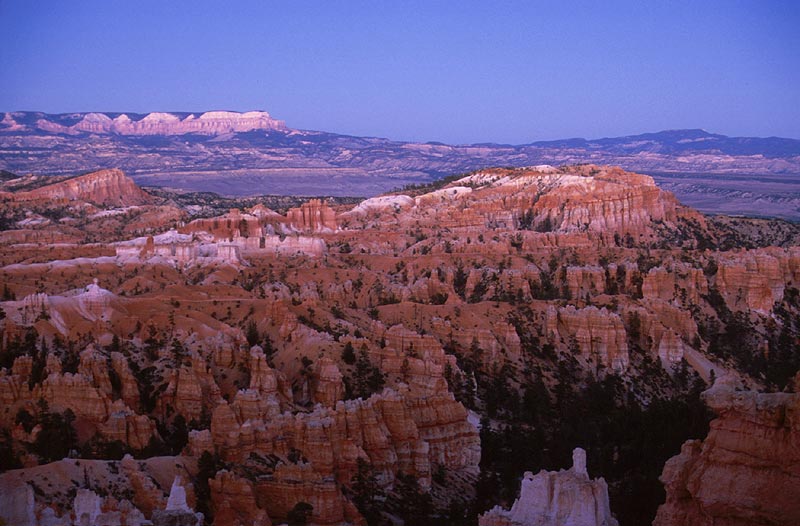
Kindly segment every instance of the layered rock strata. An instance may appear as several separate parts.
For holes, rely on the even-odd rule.
[[[786,526],[800,524],[800,401],[800,393],[760,393],[739,390],[732,384],[722,379],[703,395],[708,405],[718,416],[712,423],[708,436],[703,440],[689,440],[682,446],[681,453],[667,461],[661,477],[667,493],[666,502],[658,510],[653,526],[731,526],[764,525]]]
[[[126,206],[150,204],[154,202],[154,198],[142,190],[120,170],[114,169],[98,171],[25,192],[17,192],[10,195],[14,200],[25,201],[31,201],[43,199],[71,201],[80,200],[101,205]]]

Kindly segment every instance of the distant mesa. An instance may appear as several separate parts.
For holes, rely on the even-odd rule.
[[[150,113],[142,118],[132,118],[127,114],[120,114],[115,117],[105,113],[94,112],[85,114],[74,124],[66,125],[44,116],[35,121],[31,126],[17,122],[12,114],[6,113],[0,122],[7,131],[19,131],[26,128],[54,133],[76,134],[81,133],[131,135],[135,136],[148,135],[175,135],[192,134],[215,135],[261,130],[286,130],[285,122],[274,119],[265,111],[254,111],[242,113],[229,111],[210,111],[199,115],[191,114],[183,116],[177,114],[158,112]]]

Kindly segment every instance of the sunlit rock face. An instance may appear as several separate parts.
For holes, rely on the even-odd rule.
[[[298,208],[290,209],[287,214],[291,227],[301,231],[335,231],[337,227],[336,216],[334,210],[318,199],[312,199]]]
[[[577,448],[573,452],[573,465],[571,469],[554,472],[542,471],[535,475],[530,472],[525,472],[521,483],[520,496],[508,511],[498,506],[479,516],[479,526],[617,526],[617,522],[610,513],[607,484],[602,478],[590,479],[586,470],[586,454],[583,449]]]
[[[123,114],[113,118],[103,113],[88,113],[78,122],[71,126],[64,126],[41,119],[36,125],[42,130],[60,133],[88,132],[98,134],[139,135],[180,135],[192,133],[196,134],[211,135],[258,130],[285,130],[285,123],[272,118],[267,112],[255,111],[242,113],[227,111],[210,111],[197,116],[193,114],[183,117],[174,114],[157,112],[149,114],[138,120],[133,120],[127,115]]]
[[[800,524],[800,473],[796,467],[800,462],[800,418],[800,393],[762,393],[738,390],[735,383],[722,378],[704,396],[707,404],[718,416],[711,424],[711,429],[706,439],[686,441],[679,454],[668,461],[661,476],[667,493],[666,502],[658,510],[653,526],[700,526],[793,525]]]
[[[547,329],[554,340],[560,338],[565,341],[570,342],[583,357],[594,360],[608,367],[621,372],[628,366],[629,360],[625,329],[621,319],[616,315],[605,310],[594,307],[587,307],[583,309],[575,309],[572,305],[558,310],[552,308],[547,311]]]
[[[673,223],[687,214],[702,222],[702,216],[682,208],[673,195],[658,188],[650,177],[613,168],[588,166],[562,170],[546,167],[521,170],[488,170],[469,175],[445,188],[417,197],[410,215],[429,218],[445,228],[484,227],[516,228],[521,224],[540,231],[575,232],[588,232],[610,236],[627,234],[636,238],[651,235],[655,223]],[[399,203],[395,208],[388,206],[363,207],[353,216],[368,217],[365,212],[382,210],[387,215],[403,208]]]
[[[715,283],[729,308],[735,311],[755,311],[763,313],[772,312],[776,303],[781,301],[786,290],[800,281],[800,249],[794,247],[788,251],[779,250],[768,248],[731,253],[719,258]]]
[[[12,193],[13,199],[21,201],[32,201],[42,199],[73,201],[80,200],[101,205],[128,206],[149,204],[155,202],[154,198],[142,190],[120,170],[114,169],[98,171],[25,192]]]
[[[319,406],[311,413],[294,415],[283,413],[267,420],[243,419],[244,414],[236,412],[237,402],[219,405],[212,416],[211,429],[213,441],[224,458],[234,461],[245,459],[252,453],[265,454],[284,454],[292,449],[305,452],[310,467],[323,474],[334,474],[339,480],[349,480],[357,457],[365,455],[380,473],[384,481],[391,482],[398,471],[418,475],[423,486],[430,486],[431,465],[437,463],[455,469],[475,470],[480,456],[479,442],[476,429],[467,422],[467,411],[447,393],[419,398],[412,393],[387,390],[366,400],[339,401],[332,410]]]

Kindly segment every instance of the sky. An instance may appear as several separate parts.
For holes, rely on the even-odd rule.
[[[726,135],[800,137],[800,1],[664,1],[606,2],[336,1],[98,1],[0,0],[0,26],[5,35],[0,50],[0,111],[32,110],[53,113],[104,111],[145,113],[153,111],[265,110],[294,128],[418,141],[523,143],[539,140],[575,137],[598,138],[680,128],[701,128]]]

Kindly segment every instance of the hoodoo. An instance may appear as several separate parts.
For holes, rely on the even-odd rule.
[[[509,511],[497,506],[479,517],[479,526],[619,526],[610,511],[607,484],[602,478],[590,479],[586,470],[586,451],[577,447],[573,452],[573,466],[569,469],[556,472],[541,471],[536,475],[526,471],[521,482],[520,495]]]

